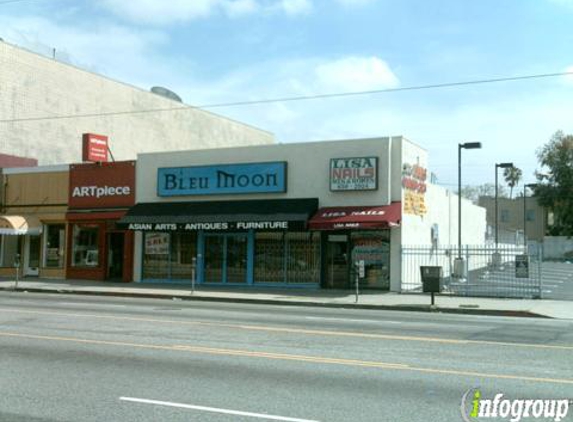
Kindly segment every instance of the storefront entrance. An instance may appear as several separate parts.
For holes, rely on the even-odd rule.
[[[247,283],[247,245],[248,243],[246,234],[206,234],[204,246],[204,281],[207,283]]]
[[[349,287],[349,248],[348,235],[344,234],[332,234],[327,236],[326,261],[326,287],[336,289],[344,289]]]
[[[119,280],[123,278],[124,258],[124,249],[125,237],[123,232],[112,232],[108,234],[108,246],[107,279],[113,280],[114,279]]]
[[[25,244],[24,271],[24,276],[39,276],[40,254],[41,236],[25,236]]]

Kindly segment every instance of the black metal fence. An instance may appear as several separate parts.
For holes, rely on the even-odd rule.
[[[443,294],[458,296],[493,297],[504,298],[541,298],[543,294],[542,285],[542,262],[538,255],[528,254],[524,246],[506,245],[491,245],[465,246],[459,251],[457,246],[444,247],[418,246],[402,246],[402,277],[401,292],[406,293],[416,293],[422,291],[420,266],[440,266],[443,270],[444,283]],[[460,270],[460,262],[455,262],[461,258],[463,263]]]

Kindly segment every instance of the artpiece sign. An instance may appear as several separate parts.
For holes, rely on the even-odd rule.
[[[158,169],[157,188],[158,196],[179,196],[233,194],[266,193],[279,193],[286,192],[287,186],[287,162],[269,162],[269,163],[235,164],[227,165],[162,168]]]
[[[86,133],[82,135],[83,148],[82,149],[82,161],[87,162],[108,162],[108,136]]]
[[[70,175],[68,204],[70,208],[108,208],[129,207],[135,204],[135,161],[122,161],[98,164],[88,163],[70,165]]]
[[[349,191],[378,190],[378,171],[378,157],[355,157],[353,158],[336,158],[330,160],[330,191]]]
[[[289,221],[257,221],[255,222],[212,222],[190,223],[130,223],[126,224],[128,230],[147,231],[188,231],[207,230],[216,231],[239,230],[289,230]]]
[[[427,188],[426,182],[427,176],[427,170],[417,164],[413,165],[405,163],[402,169],[402,185],[404,193],[404,213],[407,214],[421,216],[425,215],[427,212],[425,201],[425,196]]]

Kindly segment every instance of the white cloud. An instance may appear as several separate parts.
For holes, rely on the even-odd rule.
[[[318,87],[326,92],[355,91],[363,91],[395,87],[398,85],[398,79],[388,66],[386,62],[377,57],[358,57],[354,56],[320,64],[316,67],[315,72]]]
[[[288,16],[296,16],[310,13],[313,8],[312,0],[168,0],[140,0],[136,1],[116,0],[103,0],[102,6],[117,16],[134,23],[162,25],[179,22],[185,22],[197,19],[206,18],[217,13],[222,12],[231,18],[236,18],[257,13],[273,14],[282,12]]]
[[[260,10],[260,6],[256,0],[235,0],[222,3],[222,6],[229,17],[233,18],[253,14]]]
[[[282,0],[280,4],[281,8],[284,10],[287,15],[292,16],[306,14],[311,12],[313,6],[310,0]]]
[[[148,0],[129,1],[123,0],[103,0],[102,5],[113,13],[128,20],[140,23],[163,24],[174,22],[181,22],[199,18],[203,18],[213,13],[215,7],[221,3],[221,0]]]
[[[566,68],[565,71],[566,72],[570,73],[570,74],[565,76],[565,82],[569,85],[573,85],[573,65]]]
[[[343,6],[348,7],[361,7],[366,5],[375,3],[378,0],[336,0],[336,3],[337,2]]]

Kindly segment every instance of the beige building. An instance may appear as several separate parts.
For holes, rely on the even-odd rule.
[[[81,137],[83,133],[95,133],[109,136],[111,150],[116,161],[135,159],[137,153],[226,147],[274,143],[274,138],[271,133],[182,103],[34,53],[0,41],[0,149],[0,153],[36,158],[41,165],[81,162]],[[120,113],[139,110],[139,113]],[[86,117],[69,117],[80,114]]]
[[[4,169],[2,177],[3,190],[2,195],[3,201],[0,218],[0,276],[15,277],[15,265],[18,254],[20,263],[19,270],[21,276],[38,276],[46,278],[65,278],[65,264],[66,214],[68,207],[69,165],[10,169]]]
[[[523,196],[511,199],[507,198],[498,198],[498,241],[501,243],[523,243],[523,237],[524,229],[528,241],[533,241],[542,242],[546,232],[547,222],[547,218],[546,211],[537,202],[535,197],[526,197],[525,204]],[[478,201],[479,206],[486,208],[487,212],[488,239],[495,242],[495,198],[491,197],[480,197]]]

